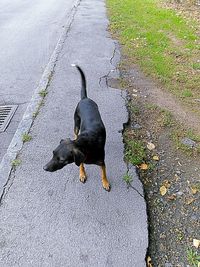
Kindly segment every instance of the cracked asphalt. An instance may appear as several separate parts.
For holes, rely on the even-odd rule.
[[[48,87],[48,95],[44,98],[44,103],[30,130],[32,140],[24,145],[18,157],[22,162],[11,174],[2,198],[0,209],[0,266],[71,266],[111,266],[144,267],[148,240],[146,205],[143,196],[143,188],[133,167],[127,167],[123,160],[123,141],[122,136],[123,124],[127,122],[128,116],[125,104],[125,93],[120,90],[108,87],[107,78],[117,77],[116,65],[120,58],[119,49],[116,41],[112,40],[107,30],[108,23],[104,0],[82,0],[76,11],[61,52],[58,58],[51,81]],[[86,75],[88,96],[92,98],[98,105],[107,131],[106,156],[107,174],[112,187],[111,192],[107,192],[102,188],[99,168],[95,166],[85,166],[89,178],[85,184],[79,182],[79,172],[74,163],[55,173],[44,172],[42,166],[51,158],[53,150],[63,138],[68,137],[73,138],[73,115],[76,105],[80,99],[80,77],[78,72],[71,67],[71,63],[77,63],[82,67]],[[132,187],[128,189],[122,178],[128,170],[133,179]]]

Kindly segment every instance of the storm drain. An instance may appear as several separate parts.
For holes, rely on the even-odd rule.
[[[18,106],[19,105],[8,105],[4,106],[0,106],[0,132],[4,132],[6,128],[10,122]]]

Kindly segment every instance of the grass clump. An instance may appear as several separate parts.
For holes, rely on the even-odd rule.
[[[12,161],[12,163],[11,161],[12,167],[16,167],[20,165],[21,164],[21,160],[20,159],[16,159]]]
[[[22,136],[22,141],[24,142],[28,142],[32,140],[32,136],[26,133],[25,132]]]
[[[200,255],[198,255],[197,251],[195,251],[192,249],[188,249],[187,253],[187,257],[188,261],[191,266],[192,267],[199,267],[200,261]]]
[[[131,164],[135,165],[139,165],[145,161],[146,155],[145,148],[142,142],[141,141],[133,140],[128,140],[126,144],[125,155],[125,159],[131,163]]]
[[[40,96],[44,98],[48,93],[49,92],[45,89],[46,90],[41,90],[39,93]]]
[[[129,185],[133,180],[132,176],[127,173],[123,176],[123,180]]]

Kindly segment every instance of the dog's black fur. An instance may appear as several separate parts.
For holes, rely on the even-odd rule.
[[[99,112],[97,104],[94,101],[87,97],[86,86],[86,81],[85,76],[83,72],[79,66],[75,65],[81,75],[82,84],[81,93],[81,99],[76,108],[74,115],[74,131],[76,138],[75,140],[70,140],[69,138],[65,140],[61,140],[60,144],[53,152],[53,158],[44,166],[44,170],[52,172],[56,171],[62,168],[68,164],[75,162],[76,166],[80,166],[80,179],[81,177],[81,168],[84,173],[85,179],[80,181],[85,182],[86,178],[85,170],[82,163],[89,164],[95,164],[101,166],[102,170],[102,177],[103,187],[108,191],[110,190],[110,186],[107,180],[105,172],[105,164],[104,160],[105,156],[105,152],[104,150],[106,138],[106,131]]]

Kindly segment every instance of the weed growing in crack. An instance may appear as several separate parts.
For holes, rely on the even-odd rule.
[[[12,161],[12,163],[11,161],[12,167],[16,167],[20,165],[21,164],[21,160],[20,159],[16,159]]]
[[[22,141],[25,142],[23,143],[28,142],[32,140],[32,136],[26,133],[25,132],[22,136]]]
[[[126,160],[130,162],[131,164],[135,165],[139,165],[143,162],[146,157],[145,147],[141,141],[129,140],[127,142],[127,146],[125,152],[125,156]]]
[[[133,180],[132,176],[127,173],[125,175],[124,173],[123,180],[124,181],[125,181],[128,186]]]
[[[43,91],[42,89],[39,93],[40,96],[44,98],[48,93],[48,92],[45,88]]]

